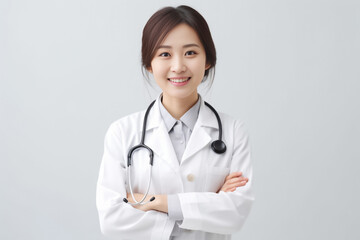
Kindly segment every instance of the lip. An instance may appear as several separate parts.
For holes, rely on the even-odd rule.
[[[168,80],[172,85],[177,86],[183,86],[185,85],[190,81],[191,77],[171,77],[173,78],[168,78]],[[187,79],[186,81],[182,82],[174,82],[170,80],[177,80],[179,79]]]
[[[171,77],[167,79],[178,79],[191,78],[187,76],[181,76],[179,77]]]

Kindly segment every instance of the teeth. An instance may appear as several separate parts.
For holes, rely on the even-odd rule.
[[[182,79],[168,79],[171,81],[177,83],[179,83],[187,81],[189,78],[184,78]]]

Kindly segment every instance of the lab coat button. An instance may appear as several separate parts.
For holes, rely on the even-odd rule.
[[[190,182],[193,182],[195,177],[193,174],[188,174],[187,176],[187,180]]]

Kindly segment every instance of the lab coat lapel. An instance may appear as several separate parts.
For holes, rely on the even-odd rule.
[[[209,143],[213,141],[209,133],[211,128],[218,129],[218,124],[216,118],[214,114],[209,108],[205,106],[204,101],[201,99],[200,109],[198,118],[186,147],[186,148],[181,161],[182,164],[188,159],[206,146],[210,148]]]
[[[145,144],[149,146],[154,152],[154,154],[158,155],[162,161],[164,161],[170,165],[176,172],[179,167],[179,162],[176,155],[164,122],[161,116],[161,114],[159,109],[160,99],[161,94],[157,99],[153,107],[150,112],[148,117],[148,121],[146,131]]]

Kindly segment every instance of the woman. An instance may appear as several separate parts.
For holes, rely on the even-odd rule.
[[[162,92],[153,104],[149,106],[147,114],[143,111],[129,115],[114,122],[110,127],[105,138],[104,153],[100,170],[97,188],[97,204],[102,232],[106,235],[120,239],[230,239],[232,233],[239,230],[247,217],[254,199],[251,188],[252,169],[247,135],[244,131],[242,123],[220,112],[221,127],[215,111],[206,105],[197,91],[198,86],[205,81],[214,69],[216,62],[216,52],[207,23],[198,12],[187,6],[180,6],[176,8],[167,7],[156,12],[149,20],[143,30],[142,49],[142,63],[145,70],[152,74]],[[153,152],[153,167],[149,163],[149,150],[142,148],[129,153],[132,148],[140,143],[141,138],[145,138],[144,142]],[[211,143],[221,137],[227,148],[221,142]],[[127,162],[130,154],[131,161]]]

